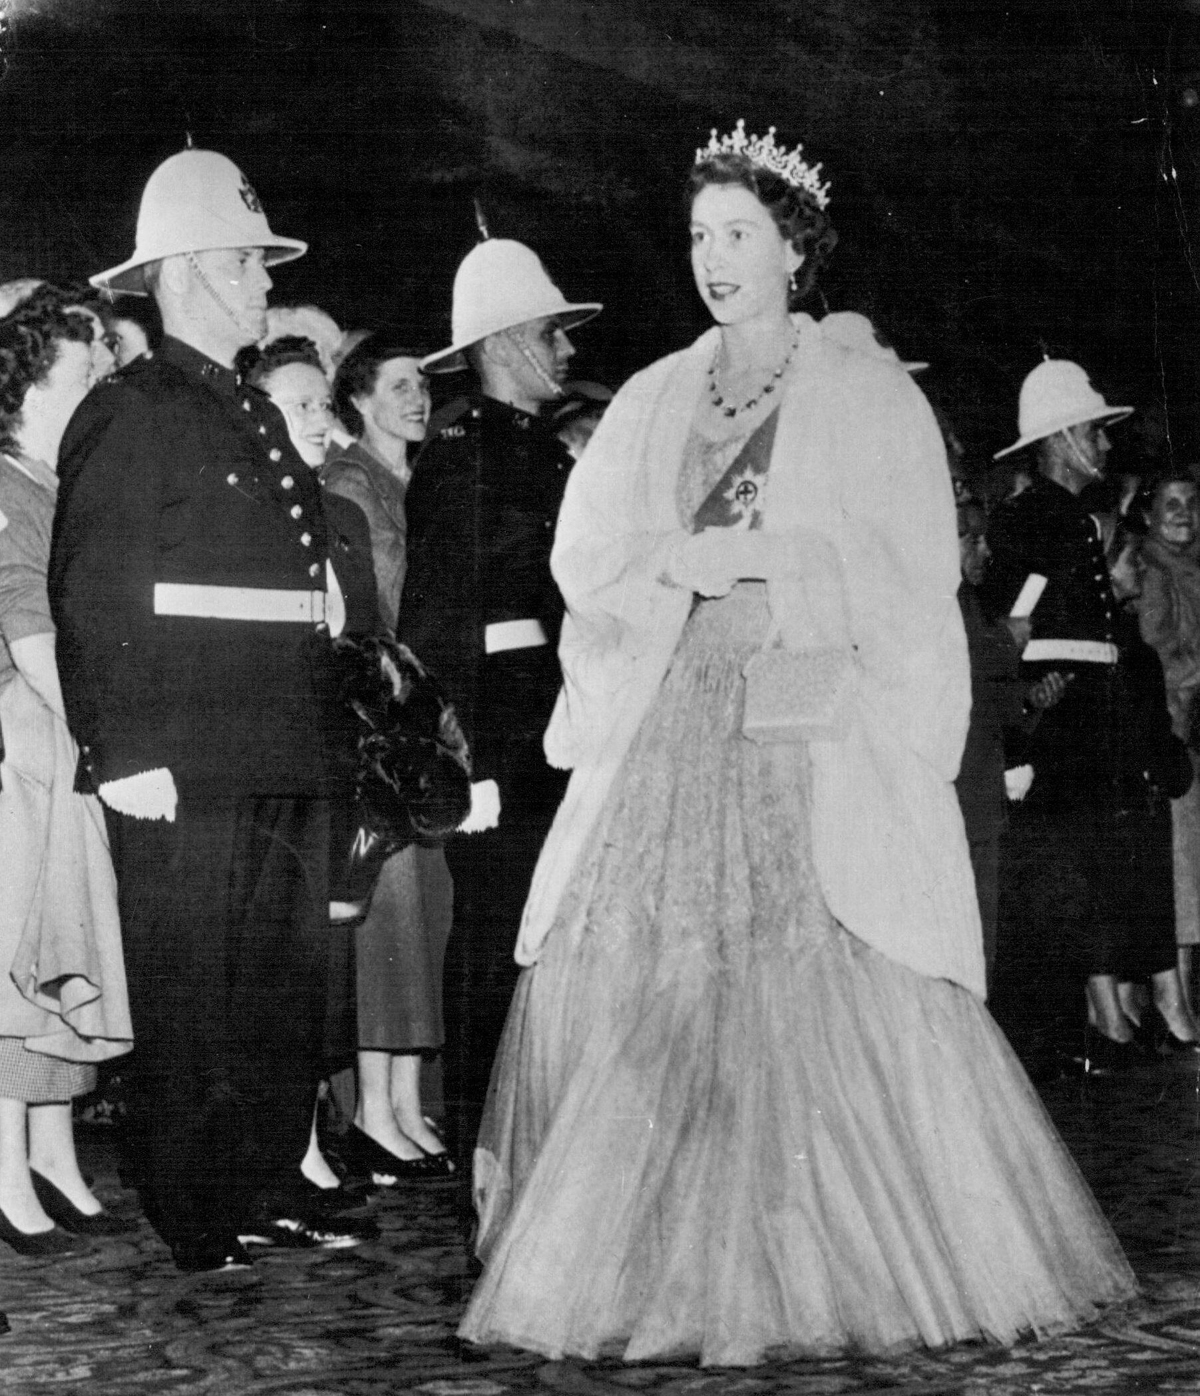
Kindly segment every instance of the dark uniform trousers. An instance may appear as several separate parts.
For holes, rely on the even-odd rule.
[[[500,823],[494,830],[451,837],[445,849],[454,885],[454,919],[444,969],[446,1045],[444,1072],[446,1099],[457,1103],[456,1129],[460,1140],[476,1128],[486,1095],[490,1074],[520,969],[514,958],[515,939],[539,854],[567,785],[568,773],[547,766],[541,736],[548,724],[559,673],[555,652],[545,647],[490,656],[484,671],[493,693],[525,696],[526,708],[516,732],[510,722],[496,773],[501,803]]]
[[[454,884],[454,918],[444,966],[445,1092],[455,1146],[467,1147],[476,1128],[519,968],[513,958],[520,920],[538,856],[568,779],[547,765],[541,744],[562,682],[556,649],[564,606],[548,567],[555,525],[572,458],[541,421],[509,405],[479,397],[455,404],[418,459],[407,496],[408,566],[397,631],[437,676],[455,707],[471,747],[475,781],[496,780],[502,808],[496,830],[452,836],[445,849]],[[489,653],[487,640],[491,625],[537,621],[547,643]]]
[[[293,1212],[320,1073],[330,945],[326,926],[333,673],[330,645],[312,617],[339,531],[328,526],[315,476],[293,451],[282,416],[266,397],[186,344],[167,338],[158,352],[108,378],[81,404],[64,437],[49,578],[64,696],[89,787],[159,769],[171,772],[180,798],[174,823],[108,813],[136,1041],[128,1072],[132,1100],[130,1161],[155,1225],[169,1243],[212,1231],[238,1232],[259,1202]],[[173,603],[172,596],[208,597],[216,587],[257,607],[264,592],[302,598],[310,615],[220,617]]]
[[[315,799],[272,799],[183,786],[176,822],[137,819],[108,811],[108,827],[117,875],[136,1045],[132,1065],[131,1159],[144,1178],[151,1218],[167,1242],[184,1239],[266,1201],[287,1210],[287,1185],[305,1152],[317,1083],[322,1073],[322,1033],[330,936],[327,928],[322,888],[328,838],[328,804]]]

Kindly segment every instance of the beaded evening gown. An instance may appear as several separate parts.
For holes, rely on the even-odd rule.
[[[1006,1042],[980,1001],[958,985],[921,976],[867,947],[830,916],[809,857],[809,773],[804,745],[759,746],[741,737],[743,667],[769,626],[764,585],[742,582],[728,597],[696,604],[661,689],[628,755],[537,964],[522,974],[496,1063],[475,1164],[483,1272],[459,1332],[476,1343],[502,1342],[556,1356],[693,1357],[708,1365],[750,1365],[773,1355],[887,1350],[980,1338],[1001,1342],[1074,1325],[1136,1288],[1119,1246]],[[753,526],[774,420],[744,443],[691,442],[679,490],[681,513],[694,524]]]

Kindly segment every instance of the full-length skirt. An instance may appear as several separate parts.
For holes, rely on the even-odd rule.
[[[758,746],[741,737],[742,666],[767,624],[762,587],[743,583],[728,598],[696,607],[658,697],[634,742],[538,963],[522,975],[496,1063],[474,1166],[480,1254],[487,1263],[459,1332],[476,1343],[503,1342],[557,1356],[694,1357],[709,1365],[749,1365],[774,1355],[880,1351],[982,1338],[1002,1343],[1075,1325],[1136,1291],[1120,1247],[985,1005],[962,987],[922,976],[876,953],[835,921],[825,906],[810,859],[808,758],[803,745]]]
[[[101,808],[96,798],[73,792],[77,751],[65,726],[19,673],[0,692],[0,716],[6,750],[0,776],[0,1036],[10,1039],[4,1072],[7,1089],[27,1100],[60,1099],[86,1088],[91,1076],[61,1072],[61,1062],[94,1063],[129,1051],[133,1041],[117,908],[117,892]],[[18,1041],[24,1051],[41,1056],[53,1078],[46,1095],[38,1092],[35,1061],[11,1062]]]

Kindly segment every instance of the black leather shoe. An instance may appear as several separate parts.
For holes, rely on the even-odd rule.
[[[117,1217],[104,1210],[95,1214],[88,1214],[81,1211],[45,1176],[31,1169],[31,1176],[35,1193],[45,1212],[59,1226],[72,1234],[92,1237],[126,1235],[137,1231],[137,1223]]]
[[[335,1188],[323,1188],[305,1178],[301,1185],[302,1200],[306,1203],[306,1212],[313,1207],[330,1216],[365,1210],[370,1204],[374,1188],[369,1184],[356,1185],[344,1184]]]
[[[448,1177],[456,1174],[457,1168],[453,1158],[447,1150],[443,1149],[436,1152],[423,1150],[429,1166],[428,1171],[428,1176],[437,1176]]]
[[[445,1166],[446,1155],[428,1155],[424,1151],[415,1159],[401,1159],[351,1122],[342,1143],[342,1154],[352,1169],[365,1175],[377,1186],[392,1187],[402,1180],[416,1180],[443,1177],[454,1170]]]
[[[1200,1041],[1180,1038],[1175,1034],[1158,1008],[1152,1005],[1143,1021],[1143,1029],[1150,1039],[1150,1050],[1159,1056],[1177,1061],[1181,1065],[1200,1064]]]
[[[378,1237],[380,1229],[373,1219],[336,1216],[319,1207],[306,1207],[283,1211],[263,1207],[239,1230],[238,1239],[245,1246],[269,1246],[292,1249],[335,1249],[350,1248]]]
[[[177,1270],[187,1273],[231,1271],[251,1267],[252,1259],[237,1237],[223,1232],[204,1232],[196,1236],[179,1240],[172,1244],[172,1252]]]
[[[1090,1076],[1104,1076],[1116,1074],[1143,1064],[1146,1060],[1145,1054],[1136,1041],[1120,1042],[1110,1038],[1089,1024],[1085,1031],[1085,1048],[1083,1066],[1084,1074]]]
[[[0,1238],[20,1255],[43,1258],[81,1254],[90,1248],[86,1238],[69,1235],[56,1226],[44,1231],[31,1233],[20,1230],[10,1220],[0,1208]]]
[[[1181,1039],[1168,1027],[1158,1044],[1158,1051],[1161,1056],[1177,1061],[1182,1065],[1200,1065],[1200,1041]]]

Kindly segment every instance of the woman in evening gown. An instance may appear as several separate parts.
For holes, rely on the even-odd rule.
[[[697,1359],[705,1365],[750,1365],[774,1356],[874,1352],[1059,1331],[1136,1292],[1120,1247],[984,1003],[983,953],[967,848],[952,786],[970,707],[967,653],[957,606],[958,561],[953,494],[930,406],[890,351],[851,348],[789,304],[802,298],[834,240],[819,174],[768,138],[747,140],[742,125],[698,153],[689,188],[693,275],[715,325],[692,346],[649,367],[619,392],[569,482],[552,563],[569,609],[561,646],[565,682],[545,746],[573,778],[539,863],[517,948],[524,969],[496,1061],[474,1165],[482,1272],[459,1332],[464,1338],[563,1355]],[[743,735],[747,661],[777,640],[811,673],[842,675],[812,689],[810,736],[764,743]]]

